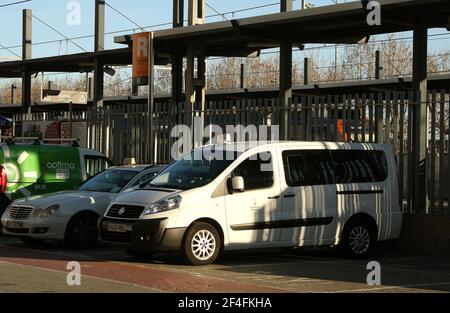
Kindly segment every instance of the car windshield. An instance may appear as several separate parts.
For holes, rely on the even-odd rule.
[[[101,192],[114,193],[118,193],[137,175],[137,171],[117,170],[107,170],[95,176],[81,185],[78,189],[81,191]]]
[[[226,151],[212,151],[209,147],[209,151],[205,151],[205,149],[192,152],[191,154],[175,162],[164,171],[157,176],[146,186],[142,189],[161,188],[166,188],[182,190],[187,190],[201,187],[211,182],[225,170],[237,157],[239,153]]]

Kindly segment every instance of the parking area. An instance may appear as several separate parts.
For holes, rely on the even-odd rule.
[[[59,245],[51,243],[31,248],[26,247],[19,239],[0,237],[0,292],[193,292],[197,293],[212,292],[262,293],[279,292],[450,292],[450,258],[435,258],[413,255],[398,255],[379,247],[371,258],[364,260],[349,260],[341,257],[337,251],[330,249],[275,250],[226,253],[216,264],[204,267],[186,266],[178,255],[155,255],[152,261],[144,263],[135,261],[120,250],[107,248],[99,248],[87,251],[74,251],[66,250]],[[381,266],[381,286],[370,286],[366,283],[369,272],[366,268],[369,261],[378,261]],[[66,267],[70,261],[78,261],[81,266],[81,286],[71,286],[67,285],[67,277],[70,272]]]

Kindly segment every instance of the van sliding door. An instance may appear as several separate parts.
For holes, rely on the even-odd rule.
[[[315,149],[313,148],[298,150],[282,150],[283,169],[281,171],[284,178],[282,181],[282,221],[279,226],[282,227],[281,238],[282,241],[303,245],[308,245],[325,244],[333,238],[334,234],[333,228],[335,224],[336,208],[336,186],[334,183],[331,159],[328,150],[324,149]]]

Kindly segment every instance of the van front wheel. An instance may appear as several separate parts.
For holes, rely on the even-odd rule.
[[[210,224],[200,222],[198,223],[194,223],[192,227],[188,230],[183,243],[183,254],[186,260],[193,265],[199,266],[213,263],[219,255],[221,246],[221,240],[218,231]]]
[[[369,223],[362,221],[355,220],[351,221],[346,225],[342,235],[342,247],[346,255],[353,258],[362,258],[368,255],[375,239],[373,237]]]

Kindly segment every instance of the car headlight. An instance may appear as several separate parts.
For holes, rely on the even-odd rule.
[[[153,204],[143,212],[143,216],[159,213],[172,210],[177,209],[179,208],[182,200],[182,197],[178,195],[170,197],[169,197],[159,201]]]
[[[3,216],[7,217],[5,216],[9,216],[10,213],[13,205],[12,203],[9,205],[8,205],[3,215]]]
[[[42,208],[37,208],[33,210],[32,218],[47,218],[53,215],[59,210],[60,206],[59,204],[54,204],[44,209]]]

